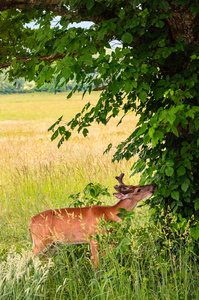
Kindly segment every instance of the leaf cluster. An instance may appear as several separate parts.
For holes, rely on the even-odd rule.
[[[76,207],[81,207],[95,205],[103,205],[103,203],[99,198],[103,197],[101,196],[106,196],[110,197],[110,193],[109,193],[107,188],[98,183],[99,184],[88,183],[90,184],[87,184],[83,191],[84,192],[80,194],[80,192],[69,196],[69,199],[72,199],[73,202],[72,202],[71,206]]]

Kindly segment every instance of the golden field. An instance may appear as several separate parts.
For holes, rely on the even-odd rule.
[[[77,114],[89,100],[94,106],[99,98],[99,92],[95,92],[90,95],[86,95],[82,100],[82,93],[77,93],[68,101],[66,92],[57,95],[42,93],[4,95],[0,96],[0,175],[0,189],[1,197],[0,208],[2,213],[0,223],[3,229],[1,240],[6,243],[14,239],[20,243],[20,239],[29,240],[28,226],[31,216],[41,211],[49,208],[62,207],[72,204],[69,195],[81,192],[89,182],[99,183],[109,188],[110,193],[114,192],[113,186],[117,183],[115,179],[121,172],[125,172],[125,182],[134,184],[138,182],[138,177],[128,179],[131,173],[130,169],[134,160],[112,163],[112,157],[117,145],[129,135],[135,127],[137,119],[133,114],[126,117],[120,126],[116,126],[120,118],[115,118],[106,126],[95,123],[89,128],[89,134],[85,139],[81,134],[73,133],[71,138],[58,149],[57,147],[58,139],[52,142],[50,138],[52,133],[47,130],[60,116],[64,114],[63,125]],[[110,142],[114,145],[109,154],[102,155]],[[113,196],[110,201],[112,205],[118,201]]]

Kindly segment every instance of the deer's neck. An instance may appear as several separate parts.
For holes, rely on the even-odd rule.
[[[119,208],[123,208],[129,211],[129,210],[133,210],[137,204],[137,201],[131,200],[125,199],[127,200],[121,200],[114,206],[113,206],[117,211]]]
[[[115,205],[111,207],[111,211],[109,206],[106,214],[106,218],[108,221],[108,219],[113,221],[120,222],[121,220],[121,218],[117,216],[119,212],[118,208],[123,208],[127,210],[133,210],[137,203],[136,201],[130,200],[126,199],[128,200],[122,200],[120,201]]]

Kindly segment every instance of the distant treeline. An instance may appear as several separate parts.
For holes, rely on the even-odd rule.
[[[71,81],[66,85],[60,87],[56,87],[54,82],[50,83],[46,83],[42,86],[40,88],[36,87],[35,82],[28,82],[23,78],[19,78],[14,81],[16,82],[9,82],[4,73],[3,73],[1,74],[0,75],[0,94],[4,94],[21,93],[43,92],[55,93],[60,92],[64,92],[70,90],[72,90],[76,84],[75,81]],[[83,89],[84,91],[84,86]]]

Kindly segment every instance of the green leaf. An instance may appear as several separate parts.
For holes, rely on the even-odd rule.
[[[184,166],[180,166],[177,170],[177,175],[180,176],[184,175],[186,172],[186,168],[185,170]]]
[[[48,131],[54,130],[55,126],[59,124],[61,121],[63,117],[63,114],[53,125],[48,128]]]
[[[179,192],[177,191],[173,191],[172,190],[171,195],[173,199],[178,201],[180,196]]]
[[[52,141],[57,138],[57,137],[59,133],[58,128],[53,134],[51,137],[51,141]]]
[[[103,153],[103,154],[107,154],[111,149],[112,147],[112,143],[110,143],[106,149]]]
[[[65,131],[65,126],[62,126],[58,127],[58,130],[61,135],[65,133],[66,129]]]
[[[125,85],[125,91],[127,94],[132,91],[133,86],[132,83],[128,82],[126,82]]]
[[[173,124],[176,119],[176,114],[175,110],[171,109],[168,111],[168,116],[167,120],[169,121],[172,126]]]
[[[83,132],[84,137],[86,137],[87,136],[89,131],[87,131],[89,130],[85,128],[84,127]]]
[[[78,120],[74,119],[74,120],[70,122],[71,123],[67,125],[70,125],[71,129],[73,130],[78,124],[79,123]],[[76,115],[76,117],[77,117],[77,116]]]
[[[152,138],[155,132],[155,129],[151,127],[152,128],[149,128],[148,134],[149,132],[149,137]]]
[[[113,111],[113,116],[117,116],[119,112],[119,109],[118,108],[114,108]]]
[[[59,142],[57,146],[59,149],[61,145],[62,145],[64,141],[64,137],[63,135]]]
[[[70,78],[71,73],[71,69],[68,67],[64,67],[62,70],[62,76],[66,79]]]
[[[169,8],[170,7],[168,2],[164,0],[160,1],[159,0],[159,4],[160,8],[164,9],[162,10],[166,12]]]
[[[159,137],[154,135],[151,140],[152,146],[152,148],[154,148],[158,145]]]
[[[64,133],[65,140],[68,140],[70,138],[71,134],[71,132],[67,131]]]
[[[170,160],[167,160],[166,162],[166,166],[170,167],[174,165],[174,161]]]
[[[73,91],[72,91],[67,95],[67,99],[71,98],[73,94]]]
[[[156,23],[156,27],[162,28],[162,26],[163,28],[165,24],[162,20],[158,20]]]
[[[121,38],[123,43],[125,44],[129,44],[133,41],[133,37],[132,36],[130,33],[127,32],[123,34],[122,38]]]
[[[190,56],[191,60],[193,60],[197,59],[197,55],[193,54],[195,55]]]
[[[145,133],[148,127],[148,123],[143,123],[142,127],[138,130],[137,135],[138,136],[139,136]]]
[[[146,91],[142,90],[139,94],[138,97],[141,102],[145,102],[147,97],[147,95]]]
[[[194,206],[195,210],[199,210],[199,198],[197,198],[194,202]]]
[[[137,89],[138,84],[137,81],[133,80],[135,81],[131,81],[133,82],[131,83],[133,88]]]
[[[95,197],[95,189],[94,188],[90,188],[90,195],[93,197]]]
[[[125,9],[121,8],[119,14],[118,15],[121,19],[124,18],[125,14]]]
[[[199,3],[196,2],[198,1],[194,1],[193,4],[191,1],[190,6],[190,11],[194,14],[192,15],[197,15],[199,12]]]
[[[63,64],[65,67],[69,67],[74,65],[74,63],[71,57],[67,56],[65,56],[62,60]]]
[[[172,126],[171,129],[174,134],[178,137],[179,137],[179,133],[177,128],[174,126]]]
[[[192,236],[195,240],[198,240],[199,238],[199,223],[197,226],[190,229],[190,232]]]
[[[87,0],[86,2],[86,6],[88,9],[89,10],[94,6],[95,2],[94,0]]]
[[[190,180],[187,178],[183,183],[181,186],[181,188],[185,193],[189,187],[190,183]]]
[[[173,175],[174,171],[174,169],[170,166],[168,167],[166,167],[165,170],[165,174],[169,177],[171,177]]]

